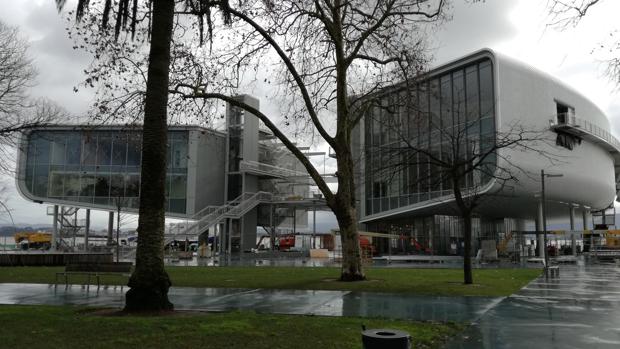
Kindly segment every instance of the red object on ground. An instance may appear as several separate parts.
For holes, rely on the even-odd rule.
[[[295,236],[293,235],[288,235],[286,236],[282,236],[278,238],[279,242],[279,250],[287,250],[295,246]]]

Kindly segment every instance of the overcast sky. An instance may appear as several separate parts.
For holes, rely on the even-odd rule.
[[[614,135],[620,135],[620,100],[617,92],[604,75],[603,52],[596,50],[615,28],[617,15],[620,11],[620,1],[607,0],[592,9],[578,27],[560,31],[545,27],[549,20],[545,8],[546,1],[536,0],[488,0],[475,4],[462,0],[453,0],[452,19],[437,32],[433,41],[435,64],[451,60],[484,47],[492,48],[557,77],[583,94],[599,106],[609,117]],[[9,25],[18,26],[30,43],[30,53],[39,72],[37,83],[31,94],[38,96],[44,96],[56,101],[74,114],[84,114],[91,102],[91,91],[82,89],[76,94],[73,89],[83,78],[82,72],[90,61],[90,57],[81,52],[72,49],[73,44],[66,34],[67,23],[56,11],[54,0],[0,0],[0,20]],[[13,217],[16,223],[51,223],[51,219],[45,215],[45,206],[27,202],[14,191],[14,179],[4,178],[10,189],[8,205],[13,208]],[[93,216],[94,227],[101,228],[107,224],[105,213]],[[320,215],[319,219],[326,224],[335,221],[326,215]],[[11,221],[4,214],[0,213],[0,225]],[[70,1],[66,8],[74,7]]]

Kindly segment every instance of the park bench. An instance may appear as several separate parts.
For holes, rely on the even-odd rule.
[[[549,277],[560,277],[559,266],[555,265],[553,266],[549,266],[548,269]]]
[[[107,263],[81,263],[67,264],[64,271],[56,273],[55,285],[57,285],[59,276],[64,276],[65,283],[65,287],[67,287],[69,282],[69,275],[87,275],[87,288],[90,284],[91,277],[95,277],[97,281],[97,287],[100,288],[100,277],[104,275],[120,275],[129,277],[131,274],[132,262],[109,262]]]

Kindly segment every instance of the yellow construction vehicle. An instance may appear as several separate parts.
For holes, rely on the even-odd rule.
[[[32,232],[19,232],[14,235],[15,244],[25,246],[28,248],[38,248],[49,249],[51,246],[52,234],[48,233]]]

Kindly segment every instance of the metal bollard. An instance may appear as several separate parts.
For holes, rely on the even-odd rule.
[[[371,329],[362,331],[362,341],[364,349],[411,349],[411,336],[406,332],[398,330],[388,329]]]

